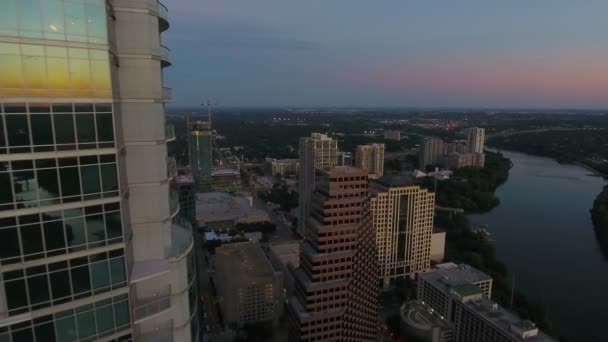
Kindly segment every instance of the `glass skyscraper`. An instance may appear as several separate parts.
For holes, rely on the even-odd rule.
[[[1,0],[0,17],[0,342],[127,341],[197,341],[199,334],[192,231],[190,225],[179,218],[179,203],[173,180],[176,175],[175,160],[167,154],[167,143],[175,139],[172,128],[166,125],[164,103],[171,99],[171,89],[163,87],[163,68],[171,65],[169,50],[161,44],[161,33],[169,28],[167,8],[156,0]]]

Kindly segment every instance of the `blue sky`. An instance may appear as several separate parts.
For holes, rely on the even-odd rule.
[[[212,97],[220,106],[379,106],[581,108],[608,108],[608,0],[522,0],[497,1],[467,0],[454,1],[366,0],[315,0],[301,1],[279,0],[162,0],[170,10],[171,28],[163,36],[164,43],[172,49],[174,65],[166,70],[166,83],[174,89],[175,105],[198,105],[203,98]]]

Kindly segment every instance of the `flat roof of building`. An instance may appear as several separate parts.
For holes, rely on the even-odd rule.
[[[325,172],[330,175],[348,174],[351,175],[367,175],[368,172],[359,168],[358,168],[351,166],[335,166],[328,170],[323,170],[323,172]]]
[[[449,287],[453,288],[461,285],[470,284],[475,284],[484,281],[488,281],[492,280],[492,277],[468,265],[462,264],[459,265],[454,263],[444,263],[436,265],[431,271],[419,274],[420,277],[429,282],[438,286]]]
[[[196,216],[198,221],[202,223],[244,219],[255,216],[265,217],[269,220],[268,215],[265,211],[259,210],[251,206],[248,198],[233,196],[227,193],[221,192],[196,193]]]
[[[528,320],[523,320],[518,316],[511,312],[501,307],[492,301],[484,298],[479,300],[471,301],[464,305],[484,320],[518,341],[533,342],[556,342],[557,340],[545,334],[537,328],[534,323]]]
[[[397,175],[387,174],[373,181],[374,182],[378,183],[387,187],[400,187],[416,185],[414,178],[410,176],[406,175]]]
[[[267,281],[274,276],[274,269],[265,255],[259,244],[248,241],[247,242],[224,244],[216,249],[216,267],[223,267],[224,264],[235,276],[230,279],[244,286],[259,281]],[[220,261],[224,259],[225,263]]]

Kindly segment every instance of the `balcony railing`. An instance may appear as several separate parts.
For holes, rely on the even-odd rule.
[[[169,102],[173,100],[173,95],[172,88],[167,87],[163,87],[162,90],[162,98],[164,102]]]
[[[142,331],[140,327],[136,326],[135,331],[136,329],[136,341],[147,342],[174,342],[173,331],[174,327],[173,320],[169,320],[165,322],[157,325],[151,330]]]
[[[168,124],[168,122],[165,126],[165,139],[167,142],[172,141],[176,139],[175,134],[174,126],[172,124]]]
[[[159,25],[159,31],[162,32],[168,29],[169,27],[169,23],[168,10],[166,6],[159,1],[158,2]]]
[[[161,45],[160,47],[161,65],[163,67],[167,67],[171,65],[171,53],[170,49],[165,46]]]
[[[171,259],[175,259],[180,257],[189,249],[193,242],[193,236],[192,227],[190,223],[184,219],[178,218],[174,219],[171,225],[171,245],[167,247],[166,252],[167,258]]]
[[[150,297],[141,299],[135,300],[135,307],[133,313],[134,321],[137,323],[143,320],[148,317],[155,315],[164,311],[171,307],[171,286],[166,284],[161,290]]]
[[[172,190],[169,197],[170,209],[171,217],[175,217],[179,211],[180,207],[179,202],[179,196],[177,192],[177,191]]]
[[[173,157],[168,157],[167,160],[167,170],[168,178],[174,178],[176,175],[177,177],[177,168],[176,159]]]

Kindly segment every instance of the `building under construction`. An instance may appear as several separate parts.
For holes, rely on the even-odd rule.
[[[200,121],[189,122],[189,131],[190,137],[189,141],[190,145],[190,161],[197,189],[199,192],[211,191],[212,157],[212,132],[210,122]]]

